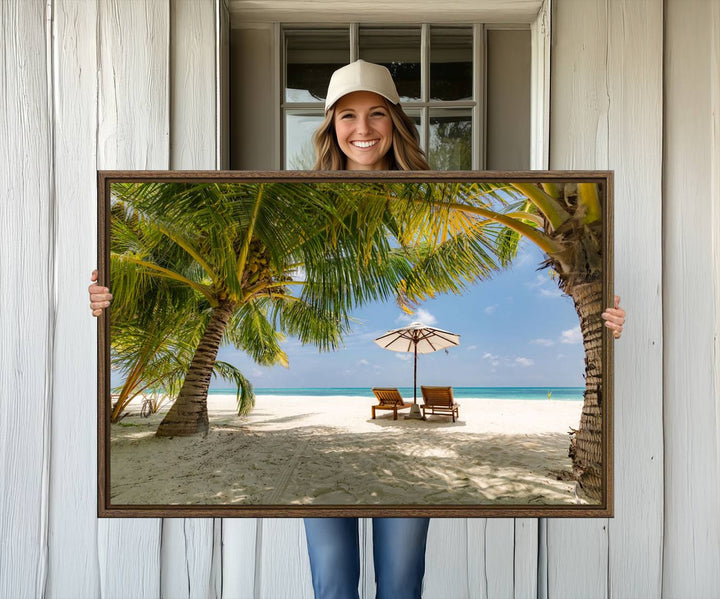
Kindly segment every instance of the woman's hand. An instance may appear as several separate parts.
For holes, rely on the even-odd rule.
[[[621,336],[626,314],[624,309],[620,308],[620,296],[614,296],[614,308],[609,308],[604,311],[601,316],[605,321],[605,326],[611,330],[615,339],[619,339]]]
[[[90,280],[94,282],[88,288],[90,299],[90,306],[92,311],[92,315],[97,317],[102,314],[103,310],[109,306],[112,298],[108,288],[100,286],[96,283],[98,276],[98,270],[93,270]]]

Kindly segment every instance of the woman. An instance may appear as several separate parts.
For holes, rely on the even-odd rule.
[[[398,94],[389,71],[384,67],[359,60],[337,70],[331,78],[325,104],[325,119],[314,136],[316,155],[315,170],[428,170],[429,166],[420,147],[415,125],[400,107]],[[374,564],[378,599],[420,598],[425,564],[425,552],[429,518],[373,518]],[[305,527],[315,595],[318,599],[334,599],[357,598],[360,568],[358,518],[305,518]],[[616,297],[614,307],[602,313],[606,325],[618,339],[623,329],[625,313]],[[93,315],[98,316],[110,303],[112,297],[107,288],[92,284],[89,289]],[[97,281],[97,271],[93,271],[92,281]]]

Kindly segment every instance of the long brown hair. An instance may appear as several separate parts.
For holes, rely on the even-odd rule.
[[[402,110],[401,106],[384,101],[393,124],[392,146],[387,155],[390,161],[389,170],[430,170],[424,153],[419,144],[419,136],[413,120]],[[313,135],[313,142],[317,159],[312,170],[325,170],[329,171],[346,170],[346,157],[339,147],[334,126],[335,104],[327,112],[325,118]]]

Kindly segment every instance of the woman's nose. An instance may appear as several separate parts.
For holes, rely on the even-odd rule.
[[[358,133],[362,134],[366,133],[370,131],[370,126],[369,121],[367,117],[362,117],[362,116],[357,119],[357,125],[356,125]]]

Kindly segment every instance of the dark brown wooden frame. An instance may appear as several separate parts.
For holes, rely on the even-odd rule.
[[[333,506],[223,505],[187,506],[145,504],[141,506],[131,505],[111,505],[109,500],[110,470],[110,351],[109,319],[103,315],[98,320],[98,392],[97,398],[98,420],[98,517],[408,517],[614,517],[613,454],[614,427],[613,418],[614,391],[612,334],[605,328],[602,341],[603,395],[603,498],[597,505],[465,505],[461,506],[443,505],[428,506],[402,505]],[[326,172],[304,171],[98,171],[98,249],[99,285],[107,284],[110,265],[109,199],[111,182],[166,182],[259,181],[276,182],[280,181],[323,182],[355,180],[409,182],[416,181],[500,182],[509,181],[538,182],[599,182],[603,195],[603,306],[612,306],[613,293],[613,171],[379,171],[352,171]]]

